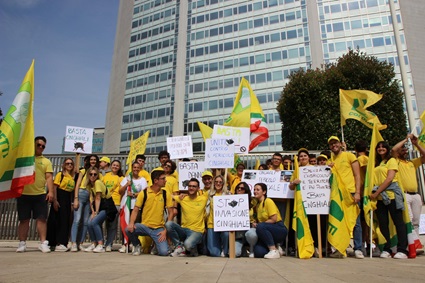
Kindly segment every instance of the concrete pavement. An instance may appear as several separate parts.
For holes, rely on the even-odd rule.
[[[229,282],[233,283],[244,282],[268,283],[273,282],[374,282],[424,282],[425,274],[425,255],[419,256],[415,259],[402,260],[373,258],[357,259],[353,258],[335,259],[330,258],[302,260],[291,257],[283,257],[275,260],[244,258],[232,259],[201,256],[196,258],[182,258],[162,257],[150,255],[133,256],[116,252],[99,254],[80,252],[74,253],[68,252],[64,253],[56,252],[44,254],[37,250],[38,242],[27,242],[27,253],[15,253],[18,241],[0,241],[0,282],[117,282],[132,282],[139,281],[144,283],[153,282],[157,283],[164,282]]]

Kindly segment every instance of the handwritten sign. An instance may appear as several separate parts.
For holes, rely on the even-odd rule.
[[[421,214],[420,217],[419,232],[419,234],[425,234],[425,214]]]
[[[249,208],[248,194],[242,194],[238,195],[231,195],[213,196],[213,207],[214,219],[214,232],[223,231],[245,231],[250,229]]]
[[[294,198],[294,192],[289,189],[289,182],[292,175],[292,171],[286,170],[279,171],[269,170],[243,170],[242,181],[248,183],[253,194],[254,185],[258,183],[265,183],[268,189],[267,192],[267,196],[271,198],[292,199]]]
[[[167,149],[170,154],[170,159],[189,158],[193,157],[193,152],[192,141],[191,136],[180,136],[176,137],[167,137]]]
[[[188,183],[191,178],[197,178],[200,183],[200,187],[202,190],[204,186],[202,182],[202,174],[205,170],[204,162],[179,162],[178,164],[179,182],[179,190],[187,190]]]
[[[206,139],[205,162],[205,166],[208,168],[234,168],[234,151],[235,149],[234,144],[228,144],[225,139]]]
[[[301,192],[305,209],[307,214],[329,214],[330,198],[330,185],[329,180],[331,173],[329,166],[306,166],[304,167],[300,167]]]
[[[93,135],[93,129],[89,128],[84,128],[71,126],[67,126],[66,128],[64,152],[87,153],[92,153]]]
[[[217,125],[214,125],[213,131],[212,138],[226,139],[228,143],[234,143],[235,147],[235,153],[240,154],[248,154],[249,147],[250,141],[250,129],[241,127],[233,127]]]

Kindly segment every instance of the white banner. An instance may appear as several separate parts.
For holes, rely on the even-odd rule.
[[[267,185],[267,196],[271,198],[290,199],[294,199],[294,191],[289,190],[289,182],[293,171],[287,170],[278,171],[270,170],[244,170],[242,177],[242,181],[247,183],[250,187],[253,195],[254,185],[258,183],[263,183]]]
[[[214,125],[213,131],[212,138],[220,139],[226,139],[229,144],[233,143],[235,147],[235,154],[248,154],[249,147],[250,141],[250,129],[241,127],[233,127],[218,125]]]
[[[190,158],[193,157],[193,153],[192,140],[190,135],[188,136],[167,137],[167,150],[170,154],[170,159]]]
[[[301,187],[301,191],[304,207],[307,214],[329,214],[330,198],[330,184],[329,180],[331,173],[331,169],[327,166],[305,166],[299,168],[300,172]]]
[[[202,174],[205,170],[204,162],[179,162],[177,166],[178,170],[179,178],[179,190],[185,190],[189,189],[187,187],[188,183],[191,178],[197,178],[200,183],[200,189],[203,189],[204,186],[202,182]]]
[[[246,231],[250,229],[249,207],[248,194],[241,194],[239,195],[229,195],[215,196],[213,197],[214,229],[215,232],[222,231]]]
[[[234,168],[234,159],[235,149],[234,144],[228,144],[225,139],[206,139],[205,160],[205,168]]]
[[[65,142],[64,151],[66,152],[85,153],[90,154],[92,153],[93,135],[93,128],[85,128],[70,126],[66,126]]]

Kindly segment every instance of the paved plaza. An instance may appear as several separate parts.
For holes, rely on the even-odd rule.
[[[243,258],[232,259],[226,258],[214,258],[203,256],[195,258],[177,258],[148,255],[133,256],[116,252],[99,254],[80,252],[74,253],[68,252],[64,253],[56,252],[44,254],[37,250],[37,242],[28,242],[27,252],[21,254],[15,253],[18,241],[0,241],[0,282],[133,282],[154,283],[167,282],[227,282],[231,283],[246,282],[310,282],[424,282],[425,274],[425,255],[419,256],[415,259],[402,260],[373,258],[366,258],[362,260],[353,258],[335,259],[330,258],[302,260],[291,257],[284,257],[274,260]]]

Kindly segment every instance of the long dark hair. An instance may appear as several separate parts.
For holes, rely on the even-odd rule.
[[[91,157],[95,157],[96,159],[96,163],[95,167],[99,168],[99,164],[100,162],[99,158],[96,154],[92,154],[87,156],[84,158],[84,169],[86,169],[86,170],[91,167],[90,161]]]
[[[263,203],[263,207],[264,207],[266,199],[267,199],[267,185],[264,183],[256,183],[254,187],[258,185],[259,186],[261,187],[262,191],[266,192],[265,193]]]
[[[120,161],[118,160],[113,160],[111,163],[112,166],[112,163],[117,162],[119,164],[119,168],[117,172],[117,175],[120,177],[124,176],[122,169],[122,166]]]
[[[246,182],[239,182],[241,183],[237,184],[235,193],[237,194],[237,188],[242,185],[244,189],[244,194],[247,194],[248,196],[249,208],[253,207],[252,206],[251,200],[252,196],[251,190],[249,186]]]
[[[379,166],[380,164],[383,160],[387,161],[391,158],[391,154],[390,147],[388,143],[384,141],[380,141],[376,146],[375,151],[376,154],[375,159],[375,167]],[[377,148],[381,145],[388,150],[387,151],[384,157],[381,157],[381,155],[377,153]]]

